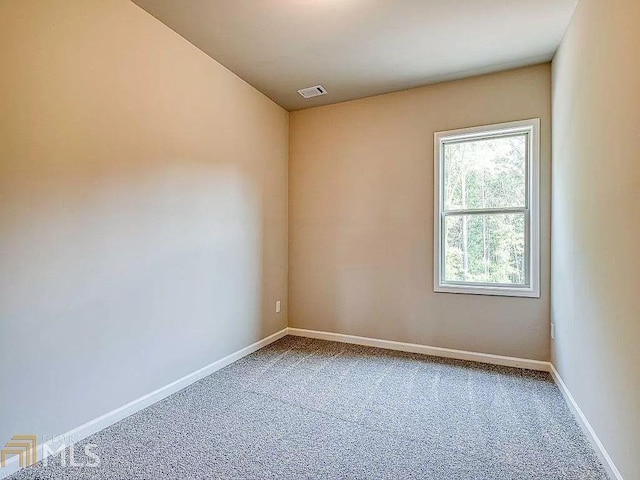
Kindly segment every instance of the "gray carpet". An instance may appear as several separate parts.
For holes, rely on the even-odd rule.
[[[61,467],[59,456],[46,467],[39,464],[16,474],[12,479],[403,479],[607,479],[605,472],[565,404],[557,387],[546,374],[289,336],[221,370],[174,395],[86,439],[74,448],[77,462],[82,462],[82,444],[95,443],[93,451],[101,457],[100,468]]]

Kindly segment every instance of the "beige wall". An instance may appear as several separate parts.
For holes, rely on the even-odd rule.
[[[553,65],[553,263],[552,321],[556,324],[552,360],[574,397],[625,479],[640,479],[640,254],[640,75],[640,3],[636,0],[581,0]]]
[[[295,112],[290,115],[289,226],[289,322],[292,327],[312,329],[541,360],[549,359],[550,101],[550,64],[441,84],[340,104]],[[541,117],[542,236],[541,251],[541,299],[533,299],[433,293],[433,133],[438,131],[535,117]]]
[[[0,445],[15,433],[60,434],[166,384],[287,326],[287,191],[288,113],[129,1],[3,0],[0,6],[0,342]],[[283,300],[283,312],[276,316],[273,302]]]

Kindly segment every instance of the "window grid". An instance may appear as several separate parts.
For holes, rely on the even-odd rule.
[[[436,213],[436,263],[434,290],[437,292],[539,297],[539,276],[538,205],[539,131],[539,119],[446,132],[435,133]],[[446,209],[445,186],[446,172],[445,149],[448,145],[503,138],[509,138],[525,136],[524,178],[525,196],[524,206],[514,206],[490,208],[456,208]],[[446,280],[446,250],[447,244],[445,222],[447,217],[485,215],[504,215],[507,214],[519,214],[523,216],[524,224],[524,283],[506,283]],[[532,221],[536,224],[532,230]]]

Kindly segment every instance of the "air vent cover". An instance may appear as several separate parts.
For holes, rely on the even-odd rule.
[[[297,91],[302,97],[306,98],[310,98],[322,95],[325,95],[327,92],[325,88],[319,85],[316,86],[305,88]]]

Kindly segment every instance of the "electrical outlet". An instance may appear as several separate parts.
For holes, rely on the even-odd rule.
[[[555,339],[555,327],[554,323],[551,323],[551,339]]]
[[[275,304],[275,311],[276,313],[280,313],[281,309],[281,302],[279,299]]]

